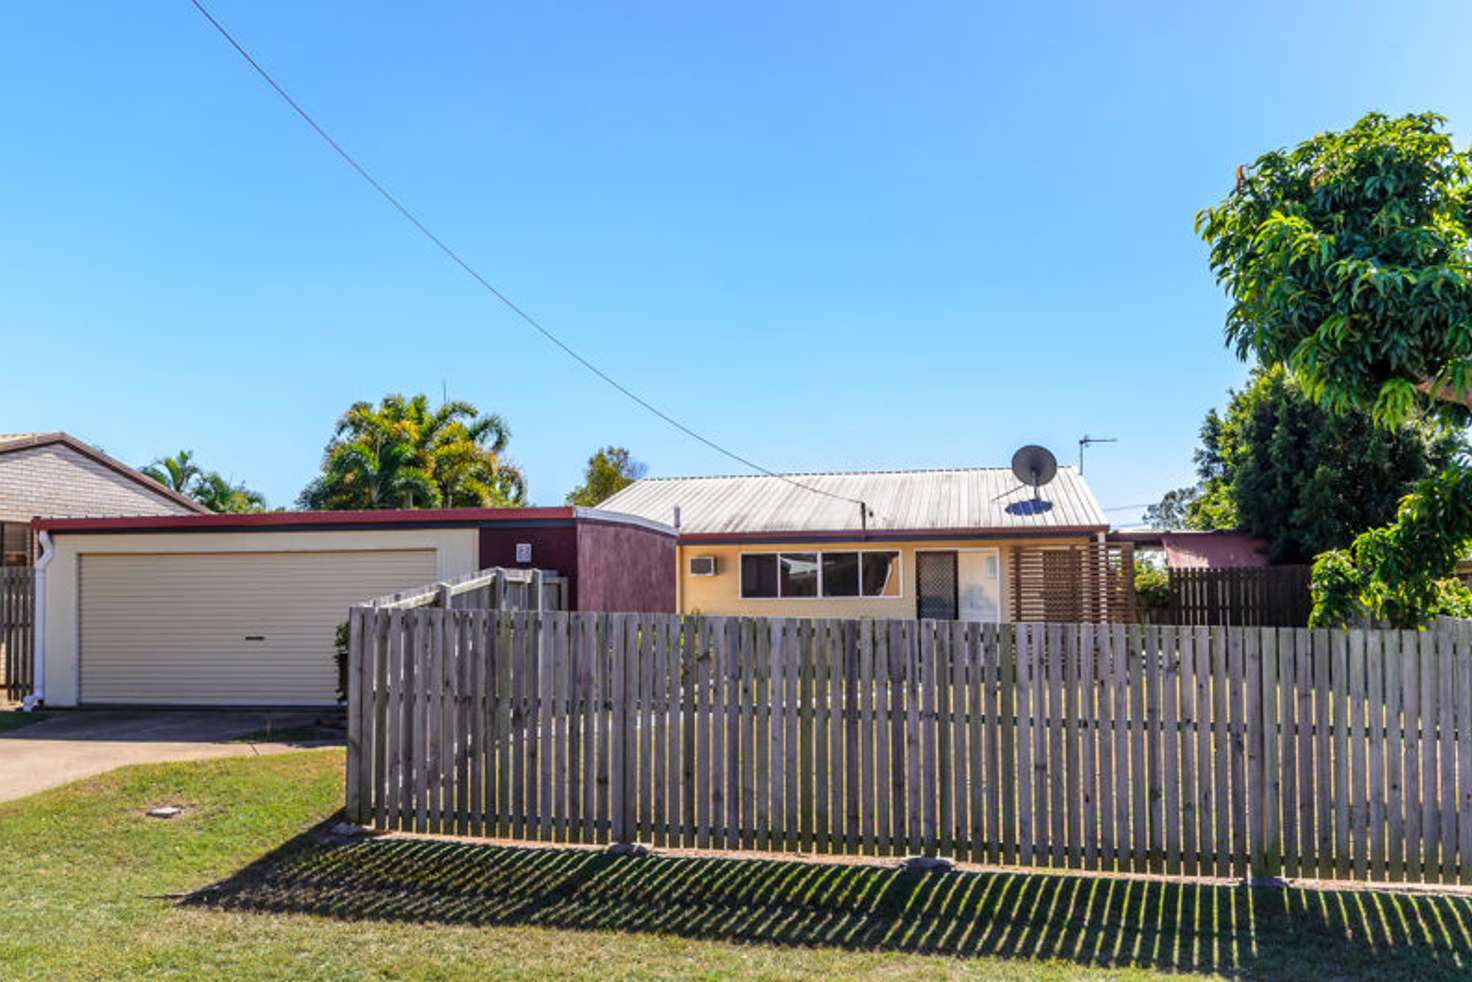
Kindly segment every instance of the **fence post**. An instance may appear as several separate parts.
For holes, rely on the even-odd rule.
[[[1249,858],[1249,880],[1254,883],[1271,881],[1281,873],[1278,812],[1281,794],[1280,764],[1277,757],[1278,659],[1277,630],[1257,627],[1238,627],[1246,635],[1247,701],[1245,719],[1248,755],[1248,818],[1251,838]]]
[[[534,569],[531,573],[530,584],[529,588],[532,595],[528,599],[528,608],[540,614],[545,610],[544,583],[544,572],[539,569]]]
[[[610,727],[611,745],[610,749],[609,810],[611,844],[618,846],[630,843],[629,827],[626,821],[628,790],[627,766],[628,694],[626,683],[625,656],[628,644],[626,633],[629,626],[628,620],[623,614],[612,614],[607,621],[609,629],[605,637],[609,650],[611,712]]]
[[[349,644],[345,665],[347,691],[346,814],[350,821],[363,823],[364,811],[361,793],[363,782],[360,774],[364,765],[363,734],[361,707],[364,697],[364,635],[363,610],[357,606],[349,608]]]

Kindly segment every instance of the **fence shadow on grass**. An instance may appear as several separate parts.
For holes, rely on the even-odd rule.
[[[477,925],[537,925],[565,929],[659,932],[700,939],[961,956],[1054,959],[1090,966],[1135,966],[1177,971],[1282,976],[1452,977],[1472,967],[1472,897],[1297,889],[1269,891],[1215,885],[1008,872],[907,873],[889,866],[761,859],[664,856],[629,858],[582,850],[401,839],[333,840],[319,829],[297,838],[230,877],[185,899],[187,905],[242,911],[309,913],[345,919]]]

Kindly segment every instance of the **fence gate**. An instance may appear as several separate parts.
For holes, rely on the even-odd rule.
[[[33,568],[25,567],[0,568],[0,694],[9,700],[18,701],[34,692],[34,632],[35,581]]]

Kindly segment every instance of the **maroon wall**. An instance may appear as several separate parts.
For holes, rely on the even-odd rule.
[[[576,527],[579,583],[575,610],[625,612],[674,612],[676,599],[676,553],[674,536],[638,526],[581,520]]]
[[[490,525],[480,527],[479,552],[480,567],[535,568],[552,571],[569,578],[569,609],[577,611],[628,612],[673,612],[675,608],[675,539],[672,535],[635,525],[578,518],[562,523],[518,527]],[[517,563],[514,549],[519,542],[532,545],[532,562]]]
[[[577,530],[572,521],[562,525],[534,527],[510,527],[484,526],[480,529],[479,558],[481,569],[496,567],[513,568],[536,568],[555,572],[569,579],[569,608],[578,610],[578,557]],[[530,543],[532,547],[532,563],[516,563],[515,548],[517,543]]]

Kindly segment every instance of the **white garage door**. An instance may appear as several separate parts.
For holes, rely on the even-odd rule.
[[[335,702],[334,633],[351,604],[436,580],[437,570],[434,550],[316,552],[83,555],[80,564],[80,699],[83,703],[258,705],[326,704]]]

